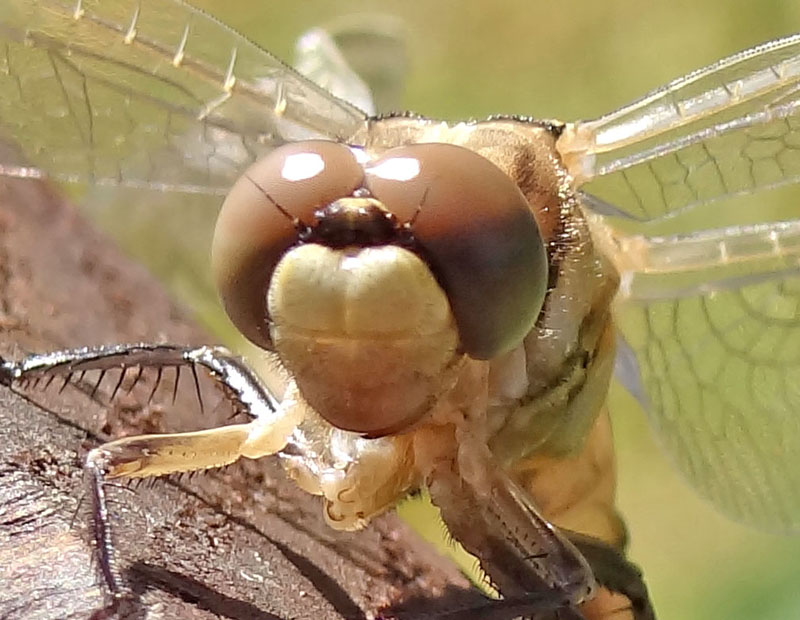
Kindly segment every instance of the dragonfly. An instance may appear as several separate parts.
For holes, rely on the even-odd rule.
[[[228,315],[249,340],[274,354],[288,374],[279,390],[269,389],[249,367],[220,348],[129,345],[35,355],[3,365],[6,384],[113,368],[179,366],[212,373],[253,420],[195,434],[121,438],[91,451],[87,464],[102,576],[111,595],[125,594],[122,576],[114,569],[112,525],[104,492],[106,481],[220,466],[234,460],[275,454],[304,489],[322,496],[326,519],[340,529],[357,529],[417,488],[427,486],[453,536],[474,554],[513,612],[602,619],[592,602],[623,595],[632,618],[653,616],[639,574],[623,556],[624,529],[614,507],[610,435],[603,403],[614,365],[647,412],[666,450],[698,491],[731,517],[770,530],[797,530],[800,480],[788,465],[800,442],[792,366],[797,330],[797,220],[655,234],[652,225],[673,225],[697,208],[797,182],[799,38],[769,42],[683,77],[606,116],[570,123],[501,116],[478,122],[447,122],[406,114],[375,116],[363,111],[363,89],[335,54],[312,77],[332,88],[338,97],[190,5],[164,0],[133,2],[9,2],[0,12],[4,44],[0,127],[23,147],[19,160],[0,163],[3,175],[147,190],[224,200],[213,241],[214,273]],[[358,288],[364,274],[381,289]],[[364,472],[386,472],[377,482]],[[566,493],[571,509],[558,506]]]

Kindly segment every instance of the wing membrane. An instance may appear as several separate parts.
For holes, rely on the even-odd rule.
[[[205,14],[176,0],[3,0],[0,7],[0,135],[21,147],[15,156],[4,151],[0,164],[0,176],[48,177],[89,186],[91,193],[80,200],[96,221],[118,239],[122,246],[162,277],[179,296],[217,328],[228,325],[220,321],[207,262],[213,224],[222,196],[251,161],[279,143],[303,137],[346,138],[364,123],[364,113],[307,80],[267,52]]]
[[[638,361],[639,374],[633,393],[642,399],[660,439],[683,473],[703,495],[736,519],[775,531],[800,530],[800,472],[797,448],[800,443],[800,273],[795,269],[756,281],[749,281],[738,287],[687,297],[622,303],[618,309],[620,329]]]
[[[652,221],[670,217],[698,205],[722,198],[797,181],[800,177],[800,34],[758,46],[678,79],[632,104],[596,120],[576,123],[568,127],[559,146],[574,175],[583,182],[600,179],[589,188],[617,208],[616,215],[640,221]]]
[[[24,155],[49,174],[61,180],[223,194],[248,162],[276,144],[301,137],[347,138],[363,124],[365,114],[307,80],[262,49],[200,11],[173,0],[109,1],[9,0],[0,7],[0,89],[0,125],[7,136],[23,146]],[[0,171],[14,176],[36,176],[25,160],[1,164]]]
[[[624,234],[605,218],[588,213],[594,237],[602,252],[613,260],[620,275],[620,289],[614,314],[625,342],[618,363],[618,375],[647,412],[658,437],[677,465],[699,492],[735,519],[773,531],[796,531],[800,529],[800,471],[797,452],[800,436],[800,220],[730,227],[677,235],[653,236]]]
[[[583,204],[599,249],[614,262],[622,280],[614,312],[623,338],[621,377],[646,410],[659,437],[681,471],[702,494],[735,519],[775,531],[800,530],[800,471],[797,454],[800,432],[800,218],[775,222],[774,206],[761,190],[800,181],[800,35],[758,46],[690,74],[607,116],[567,127],[560,148],[571,171],[595,195],[583,194]],[[786,204],[788,192],[781,190],[772,196]],[[696,209],[712,202],[714,208]]]

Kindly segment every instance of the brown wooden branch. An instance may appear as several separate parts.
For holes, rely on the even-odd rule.
[[[452,593],[463,599],[466,580],[390,514],[364,532],[347,536],[331,532],[321,518],[318,500],[296,489],[275,462],[251,462],[183,483],[160,483],[133,492],[118,490],[115,522],[123,569],[142,604],[130,617],[263,619],[286,618],[363,618],[399,601]],[[180,344],[208,342],[209,337],[185,318],[151,276],[127,260],[43,183],[1,180],[0,195],[0,354],[17,358],[25,352],[84,345],[164,339]],[[57,399],[61,416],[41,408],[7,389],[1,389],[0,402],[0,617],[32,619],[107,617],[86,526],[85,510],[76,510],[83,492],[82,457],[109,429],[118,430],[106,410],[75,391],[48,390],[44,405]],[[124,432],[141,432],[149,428],[147,419],[125,421]],[[219,422],[209,413],[207,427]],[[195,390],[188,381],[181,388]]]

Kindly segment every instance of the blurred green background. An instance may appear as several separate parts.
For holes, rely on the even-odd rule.
[[[539,2],[522,0],[413,2],[356,0],[284,2],[196,0],[199,5],[284,59],[291,59],[293,41],[304,29],[353,12],[380,12],[402,17],[407,27],[409,78],[404,107],[429,116],[459,119],[502,113],[568,120],[595,117],[624,104],[671,79],[733,52],[800,29],[800,1],[756,2],[749,0],[678,0],[656,3],[632,0]],[[800,537],[783,538],[747,529],[725,519],[693,494],[671,469],[647,429],[645,417],[631,398],[615,386],[610,398],[619,457],[620,505],[630,527],[632,558],[643,567],[660,620],[784,620],[800,618]]]

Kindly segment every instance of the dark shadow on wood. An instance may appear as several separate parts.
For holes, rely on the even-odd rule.
[[[137,584],[146,584],[147,589],[157,588],[179,598],[189,604],[210,612],[219,617],[234,620],[283,620],[278,616],[261,610],[250,602],[239,600],[226,595],[187,575],[142,563],[136,563],[128,569]],[[137,595],[142,596],[145,592],[139,591]]]

